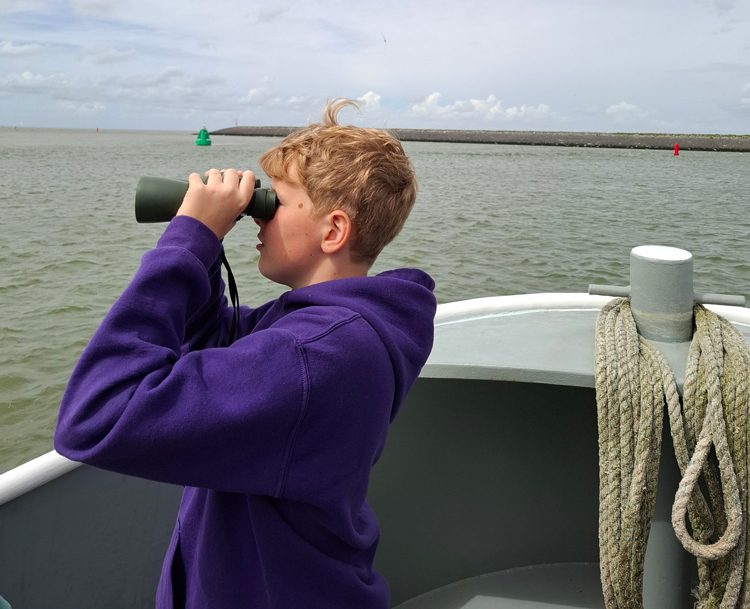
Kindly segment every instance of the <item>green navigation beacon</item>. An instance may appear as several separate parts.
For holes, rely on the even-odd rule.
[[[198,137],[196,141],[196,145],[201,146],[210,146],[211,142],[210,137],[204,125],[200,131]]]

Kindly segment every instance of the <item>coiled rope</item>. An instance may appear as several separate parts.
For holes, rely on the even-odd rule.
[[[663,408],[667,405],[673,445],[682,477],[673,505],[672,524],[684,548],[698,558],[699,586],[695,591],[697,609],[733,609],[750,605],[750,563],[747,559],[748,469],[748,420],[750,368],[750,346],[740,332],[725,319],[697,304],[694,309],[695,329],[686,370],[683,401],[679,397],[672,372],[661,352],[638,334],[628,299],[612,299],[600,312],[596,327],[595,367],[599,438],[600,504],[599,527],[601,580],[607,609],[635,609],[643,607],[643,573],[646,549],[655,503],[661,447]],[[694,536],[689,535],[685,522],[686,514]]]

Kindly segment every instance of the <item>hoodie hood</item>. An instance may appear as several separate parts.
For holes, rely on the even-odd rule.
[[[436,299],[433,293],[435,283],[428,274],[418,269],[398,269],[384,272],[372,277],[361,277],[333,280],[293,290],[282,295],[279,300],[285,314],[308,306],[336,306],[346,308],[360,315],[378,334],[390,357],[395,377],[395,392],[391,420],[395,417],[403,401],[419,374],[429,355],[433,345]]]

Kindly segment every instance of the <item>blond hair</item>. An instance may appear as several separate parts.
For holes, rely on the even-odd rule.
[[[338,125],[337,114],[343,108],[349,106],[359,109],[358,103],[339,97],[326,105],[322,120],[290,135],[260,158],[260,166],[269,177],[292,183],[289,172],[292,162],[297,169],[298,181],[312,201],[315,213],[326,213],[338,209],[348,213],[353,225],[350,247],[352,262],[365,263],[371,266],[384,247],[394,239],[401,230],[414,204],[417,194],[417,183],[414,169],[397,138],[387,132],[375,129]]]

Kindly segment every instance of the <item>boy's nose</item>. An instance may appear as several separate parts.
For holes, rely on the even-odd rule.
[[[267,220],[265,219],[257,218],[253,218],[254,222],[260,227],[262,228],[267,222]]]

